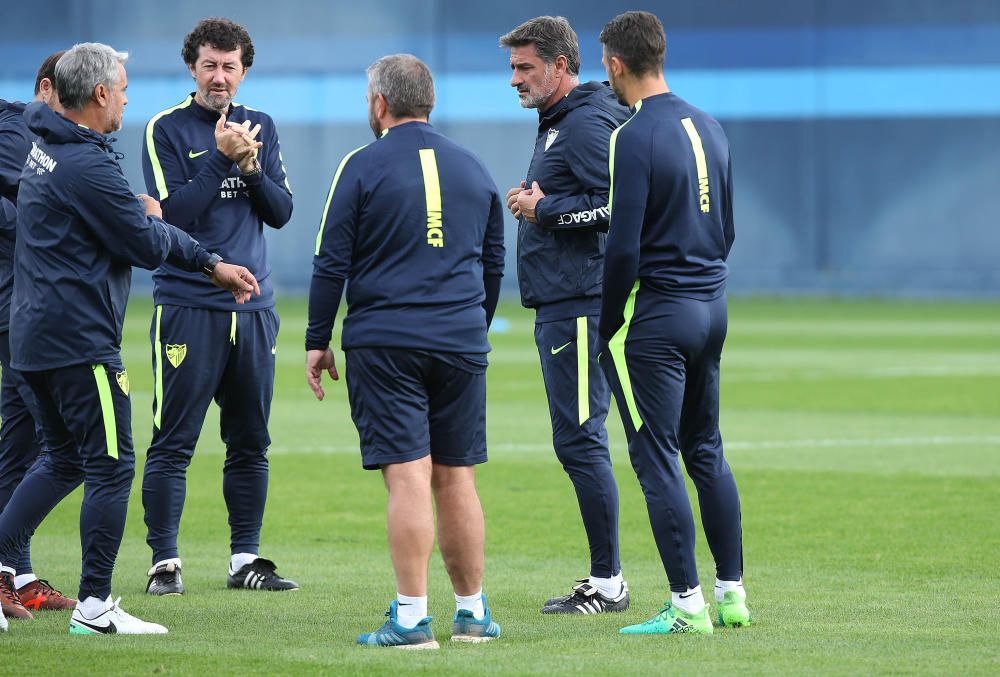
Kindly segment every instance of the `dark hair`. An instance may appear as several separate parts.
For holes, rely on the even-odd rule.
[[[54,88],[55,86],[55,72],[56,64],[61,57],[65,54],[65,50],[60,50],[48,56],[42,63],[37,72],[34,88],[34,94],[38,95],[40,91],[41,81],[44,79],[48,79]]]
[[[228,19],[219,17],[212,17],[201,20],[185,38],[182,50],[182,54],[185,64],[193,66],[197,60],[201,45],[208,45],[222,51],[227,52],[241,48],[241,61],[244,69],[248,69],[252,66],[254,58],[254,47],[248,32],[240,25]]]
[[[432,75],[426,64],[416,57],[408,54],[397,54],[383,57],[368,67],[369,93],[373,97],[380,93],[384,96],[390,114],[395,118],[414,117],[419,118],[428,117],[435,104],[435,95]]]
[[[662,24],[656,16],[650,13],[641,11],[629,11],[614,18],[604,27],[598,39],[605,46],[608,56],[617,56],[634,76],[662,73],[666,49],[666,41]]]
[[[578,75],[580,66],[580,55],[577,35],[565,17],[540,16],[527,21],[499,38],[500,46],[504,48],[518,47],[534,44],[537,55],[546,64],[553,64],[558,56],[565,56],[567,60],[567,70],[572,75]]]

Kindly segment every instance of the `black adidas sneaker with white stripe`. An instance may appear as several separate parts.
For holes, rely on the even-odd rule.
[[[259,557],[252,562],[243,566],[237,571],[228,575],[227,588],[240,588],[256,590],[277,591],[299,590],[299,585],[293,581],[283,578],[276,574],[276,566],[273,561]]]
[[[561,598],[554,598],[540,611],[544,614],[592,614],[621,612],[627,610],[629,606],[629,597],[627,583],[623,582],[621,591],[616,597],[610,598],[603,595],[597,588],[586,581],[582,581],[573,588],[572,594]]]

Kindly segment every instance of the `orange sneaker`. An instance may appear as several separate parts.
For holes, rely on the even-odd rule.
[[[29,620],[33,619],[32,614],[25,608],[20,599],[17,591],[14,585],[13,576],[7,572],[3,572],[0,576],[0,607],[4,616],[9,619],[20,619]]]
[[[59,591],[55,589],[45,579],[36,579],[17,590],[22,604],[26,609],[43,610],[71,610],[75,608],[77,600],[64,595]]]

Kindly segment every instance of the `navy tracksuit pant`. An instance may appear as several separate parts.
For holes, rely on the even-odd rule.
[[[618,530],[618,491],[610,459],[605,421],[610,403],[610,389],[597,360],[599,341],[597,329],[598,317],[590,316],[535,324],[535,340],[539,353],[550,413],[555,453],[573,483],[590,548],[591,562],[590,576],[608,578],[620,573]]]
[[[4,509],[14,491],[41,452],[40,432],[30,408],[34,406],[34,397],[20,372],[10,368],[9,334],[5,331],[0,334],[0,362],[2,366],[2,376],[0,380],[0,465],[0,513]],[[20,574],[31,573],[30,539],[19,552],[12,555],[4,564]]]
[[[727,329],[727,304],[725,296],[709,301],[672,297],[640,289],[636,295],[634,315],[613,338],[600,357],[619,407],[628,440],[631,461],[644,493],[653,534],[673,592],[682,592],[699,584],[694,551],[694,521],[680,465],[680,457],[697,490],[704,530],[721,580],[740,580],[743,566],[740,503],[735,480],[724,457],[719,425],[719,380],[721,355]]]
[[[274,383],[274,359],[279,322],[274,308],[240,313],[164,305],[155,307],[151,327],[154,376],[154,430],[143,473],[143,503],[153,563],[178,556],[178,531],[186,493],[186,474],[212,399],[220,406],[221,437],[227,448],[223,472],[223,493],[228,508],[232,553],[257,553],[268,486],[268,423]]]
[[[91,596],[106,599],[110,596],[112,571],[124,531],[127,506],[134,469],[128,377],[120,361],[107,364],[70,366],[46,371],[21,372],[34,395],[47,452],[41,455],[18,486],[0,517],[0,564],[6,565],[27,541],[38,525],[61,500],[83,482],[84,494],[80,517],[82,568],[79,599],[83,600]]]

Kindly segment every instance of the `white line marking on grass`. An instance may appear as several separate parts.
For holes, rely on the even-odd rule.
[[[789,370],[750,374],[731,373],[722,377],[725,383],[758,382],[837,380],[862,378],[873,379],[884,379],[909,377],[992,376],[1000,375],[1000,367],[970,365],[965,367],[943,366],[909,367],[888,367],[867,369]]]
[[[794,448],[880,447],[927,446],[1000,445],[1000,435],[984,435],[982,436],[921,436],[878,438],[834,438],[779,440],[741,441],[724,442],[724,448],[731,450],[756,450]],[[270,448],[270,453],[327,453],[331,454],[348,453],[359,453],[358,446],[332,445],[327,446],[311,445],[293,447],[282,445],[277,445]],[[552,452],[552,445],[513,443],[502,443],[488,446],[490,452],[506,452],[523,453]]]
[[[866,447],[931,446],[990,445],[1000,445],[1000,435],[987,435],[985,436],[924,436],[881,438],[839,438],[786,440],[744,441],[724,442],[724,448],[742,450],[794,448]]]

